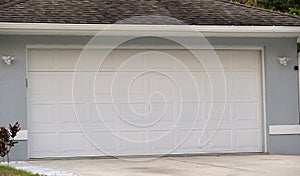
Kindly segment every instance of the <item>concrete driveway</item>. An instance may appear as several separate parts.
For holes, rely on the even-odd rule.
[[[300,156],[263,155],[247,155],[243,156],[231,155],[223,155],[219,156],[202,156],[180,157],[164,157],[157,159],[149,160],[144,158],[136,159],[132,158],[122,159],[75,159],[53,160],[36,160],[28,161],[27,163],[51,168],[56,170],[63,171],[75,174],[79,176],[203,176],[280,176],[300,176]],[[138,161],[140,160],[146,160],[144,161]]]

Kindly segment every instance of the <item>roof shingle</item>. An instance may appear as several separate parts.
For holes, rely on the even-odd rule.
[[[87,24],[112,24],[116,23],[137,24],[148,24],[179,25],[183,24],[196,25],[227,25],[250,26],[300,26],[300,18],[295,16],[239,4],[232,3],[226,0],[138,0],[50,0],[10,0],[10,2],[0,5],[0,22],[38,23],[54,23]]]

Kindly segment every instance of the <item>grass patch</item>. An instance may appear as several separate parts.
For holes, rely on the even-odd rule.
[[[40,176],[37,174],[33,174],[22,170],[18,170],[14,168],[7,166],[1,166],[0,164],[0,176]]]

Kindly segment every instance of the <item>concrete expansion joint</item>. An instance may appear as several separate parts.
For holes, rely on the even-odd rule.
[[[166,160],[171,160],[179,162],[191,164],[195,164],[205,166],[215,167],[228,169],[240,171],[252,172],[257,173],[267,173],[262,171],[259,172],[255,170],[247,169],[242,169],[237,167],[223,166],[224,165],[211,164],[198,162],[186,161],[175,159],[170,159],[172,158]]]

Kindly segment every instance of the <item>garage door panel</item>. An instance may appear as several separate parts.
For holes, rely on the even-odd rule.
[[[83,73],[75,73],[77,74],[69,73],[70,74],[63,73],[59,73],[56,75],[60,78],[59,83],[60,87],[59,88],[60,94],[60,98],[69,99],[75,99],[75,102],[77,99],[84,98],[90,98],[91,94],[89,93],[91,93],[89,85],[89,74]]]
[[[149,125],[150,124],[159,124],[170,123],[174,123],[176,122],[175,111],[176,105],[174,104],[154,103],[152,104],[151,105],[149,111],[150,112],[148,120]]]
[[[31,118],[30,117],[30,122],[39,124],[44,123],[49,124],[58,122],[58,114],[59,110],[57,106],[54,104],[31,104],[33,105],[29,105],[29,111],[28,113]]]
[[[222,67],[225,71],[230,70],[232,70],[232,68],[234,64],[234,51],[222,50],[217,50],[216,53],[218,58],[219,58],[222,65]],[[217,66],[216,68],[218,68]]]
[[[61,155],[67,156],[71,155],[71,156],[75,153],[77,153],[79,155],[85,155],[89,153],[88,149],[88,142],[84,134],[76,132],[61,132],[60,136],[61,142],[60,140],[61,146]]]
[[[45,132],[43,133],[39,132],[41,133],[31,133],[30,137],[32,142],[29,145],[29,149],[31,154],[33,154],[37,157],[58,156],[57,146],[59,145],[58,141],[58,137],[57,133],[53,132],[48,132],[50,133]]]
[[[84,54],[86,61],[80,60],[77,71],[74,71],[74,67],[81,50],[73,49],[30,49],[28,53],[28,77],[29,81],[28,96],[29,136],[30,158],[49,157],[78,156],[141,155],[183,153],[217,153],[240,152],[262,152],[262,107],[260,51],[236,50],[216,50],[225,71],[221,72],[217,64],[206,65],[208,70],[204,69],[202,64],[187,50],[161,50],[155,51],[126,49],[113,51],[106,59],[99,71],[97,62],[103,61],[104,50],[92,50]],[[212,54],[206,50],[196,50],[201,56],[203,63],[208,63]],[[224,113],[222,118],[222,112],[225,107]]]
[[[91,154],[97,154],[95,155],[105,156],[109,155],[116,154],[118,153],[117,148],[118,150],[117,146],[119,145],[118,140],[117,131],[100,131],[94,130],[93,132],[92,130],[91,136],[90,138],[92,143],[91,150]]]
[[[260,57],[261,59],[261,55],[260,51],[256,51],[250,50],[248,51],[245,50],[241,51],[234,51],[234,57],[233,68],[237,70],[246,70],[259,71],[260,67],[259,60]]]
[[[205,71],[212,72],[218,72],[227,71],[226,68],[227,65],[229,71],[231,68],[232,57],[225,56],[228,55],[232,55],[229,53],[233,51],[231,50],[227,50],[226,54],[219,54],[217,53],[223,50],[217,50],[216,53],[213,53],[212,50],[201,50],[196,52],[200,53],[200,58],[201,64],[202,64]]]
[[[144,103],[135,103],[129,104],[125,103],[121,103],[120,106],[119,116],[121,120],[123,125],[128,125],[128,124],[132,126],[143,126],[147,125],[147,117],[149,116],[148,111],[149,113],[149,105],[148,105]]]
[[[205,105],[204,103],[194,102],[185,102],[177,104],[177,109],[175,117],[176,117],[175,121],[180,123],[184,125],[185,124],[189,125],[195,123],[203,121],[203,120],[206,115]]]
[[[153,154],[165,154],[165,153],[169,154],[178,152],[179,145],[178,144],[176,139],[178,134],[176,134],[176,132],[173,128],[171,131],[171,129],[169,130],[154,130],[150,131],[150,142],[151,140],[150,147],[150,152]]]
[[[59,80],[57,76],[57,75],[52,74],[40,73],[32,73],[28,75],[28,79],[30,80],[29,90],[31,98],[32,99],[50,99],[54,97],[58,97],[59,93]],[[48,83],[51,82],[51,84]]]
[[[165,72],[163,73],[167,75],[162,75],[162,77],[164,77],[161,81],[168,85],[162,85],[164,88],[165,86],[167,91],[169,89],[170,93],[165,97],[169,99],[169,98],[172,99],[172,95],[173,96],[175,100],[179,101],[190,102],[197,102],[201,100],[205,95],[207,90],[206,89],[204,85],[205,85],[205,76],[206,76],[204,72],[186,72],[180,71],[182,72]],[[155,85],[155,82],[151,83]],[[167,92],[164,89],[163,92]],[[170,88],[173,87],[173,89]]]
[[[173,63],[177,61],[175,61],[173,56],[168,53],[157,51],[147,51],[139,56],[137,59],[140,60],[141,58],[144,59],[145,65],[145,70],[154,70],[159,72],[160,71],[172,71],[176,65]]]
[[[260,63],[259,62],[259,58],[261,58],[261,54],[260,51],[248,50],[217,50],[216,52],[222,64],[223,69],[226,71],[259,71],[259,67]]]
[[[145,69],[145,57],[139,57],[140,54],[141,56],[143,52],[147,52],[149,50],[119,50],[111,53],[110,52],[110,56],[106,59],[109,60],[114,60],[117,65],[116,66],[117,69],[121,71],[140,71]],[[116,69],[112,71],[117,71]]]
[[[111,124],[116,123],[116,121],[118,118],[118,114],[117,112],[119,108],[115,106],[119,106],[108,103],[99,103],[95,104],[90,104],[90,118],[92,123],[100,124],[101,123],[107,123]]]
[[[54,54],[55,59],[56,57],[57,66],[59,69],[73,71],[76,65],[76,63],[78,59],[80,56],[81,50],[77,50],[73,49],[75,50],[56,50]]]
[[[146,97],[147,92],[146,90],[147,84],[146,79],[146,75],[140,75],[140,73],[136,72],[121,72],[116,76],[118,76],[120,81],[119,88],[119,93],[120,97],[132,97],[130,98]]]
[[[78,57],[76,68],[74,70],[82,72],[83,71],[89,71],[93,72],[97,71],[100,67],[100,65],[103,60],[104,54],[105,56],[104,51],[106,52],[106,50],[91,49],[85,48],[80,54]],[[102,69],[106,69],[103,64],[101,68]],[[110,65],[109,70],[112,70]],[[112,66],[114,66],[113,64]]]
[[[203,143],[205,139],[202,137],[201,139],[201,135],[205,135],[202,133],[204,133],[203,129],[181,129],[179,133],[180,137],[180,151],[184,153],[200,153],[204,152],[208,150],[208,145],[202,146]]]
[[[217,131],[213,130],[209,130],[207,131],[208,135],[208,138],[212,137],[210,141],[209,139],[209,150],[216,151],[224,151],[233,150],[233,131],[230,129],[218,129]]]
[[[143,131],[122,131],[121,133],[122,141],[121,139],[122,150],[123,152],[121,153],[127,155],[138,154],[145,154],[145,151],[147,151],[147,135],[146,131],[142,130]]]
[[[175,65],[176,71],[204,71],[204,68],[202,64],[199,59],[194,56],[194,54],[189,51],[181,50],[173,50],[169,52],[167,53],[169,53],[176,57],[177,61],[175,61]],[[204,58],[203,53],[203,52],[199,50],[198,51],[194,50],[193,52],[197,52],[197,54]]]
[[[236,148],[240,151],[248,151],[257,152],[261,151],[261,141],[259,137],[260,131],[261,130],[255,129],[236,129],[236,140],[237,140],[236,144]]]
[[[207,103],[206,109],[207,115],[206,117],[210,119],[208,120],[217,120],[217,121],[221,120],[225,122],[227,122],[231,120],[232,115],[231,108],[232,104],[231,103],[223,102],[217,102],[213,103]]]
[[[258,87],[259,82],[257,73],[246,73],[248,72],[244,73],[235,74],[234,78],[233,89],[233,97],[235,98],[246,99],[251,98],[255,98],[259,97],[259,85]]]
[[[28,53],[28,71],[38,71],[49,70],[53,70],[56,68],[56,64],[54,56],[54,50],[29,50]]]
[[[235,128],[244,129],[250,129],[248,128],[255,129],[261,131],[261,125],[257,122],[249,120],[248,121],[242,120],[244,121],[239,121],[235,122],[234,128],[235,126]]]
[[[119,95],[119,89],[116,88],[119,87],[119,76],[114,73],[102,72],[100,72],[94,75],[91,75],[90,82],[90,92],[93,94],[90,96],[94,97],[95,96],[101,98],[117,98]]]
[[[230,86],[231,76],[229,73],[215,72],[208,72],[206,77],[206,82],[207,96],[204,98],[209,99],[210,99],[214,101],[224,101],[230,94]]]
[[[190,89],[188,89],[186,97],[187,95],[188,99],[189,97],[193,97],[192,100],[196,99],[200,99],[201,101],[205,99],[205,98],[208,99],[211,97],[208,94],[208,90],[206,86],[207,82],[206,81],[207,76],[206,72],[194,72],[196,71],[189,73],[194,77],[192,78],[193,84],[190,85],[192,85],[196,84],[197,87],[195,87],[198,92],[195,97],[194,89],[191,89],[194,91],[190,91]],[[183,98],[185,98],[184,96]]]
[[[117,71],[120,66],[121,63],[119,61],[120,57],[127,57],[123,55],[125,53],[120,54],[117,52],[113,51],[103,50],[105,52],[101,52],[101,50],[92,50],[84,52],[87,55],[91,55],[87,58],[90,60],[93,59],[98,58],[98,59],[94,61],[94,66],[98,72],[98,70],[105,71]],[[84,59],[88,57],[83,57],[82,59],[82,63],[84,63],[80,65],[84,65],[85,60]],[[93,71],[95,71],[94,69]]]
[[[235,103],[233,106],[233,110],[235,119],[238,120],[258,120],[258,115],[259,117],[258,111],[259,113],[259,108],[258,103]]]
[[[61,114],[60,115],[62,124],[63,123],[84,123],[89,121],[89,116],[88,105],[86,104],[79,104],[76,103],[72,104],[61,104],[60,106],[60,110]]]
[[[158,93],[164,95],[167,100],[172,98],[173,97],[178,96],[179,93],[178,88],[176,84],[172,79],[163,74],[155,73],[149,75],[149,89],[150,95],[156,93],[156,94]],[[152,98],[159,98],[161,102],[162,101],[163,101],[162,97],[157,95],[158,96]]]

